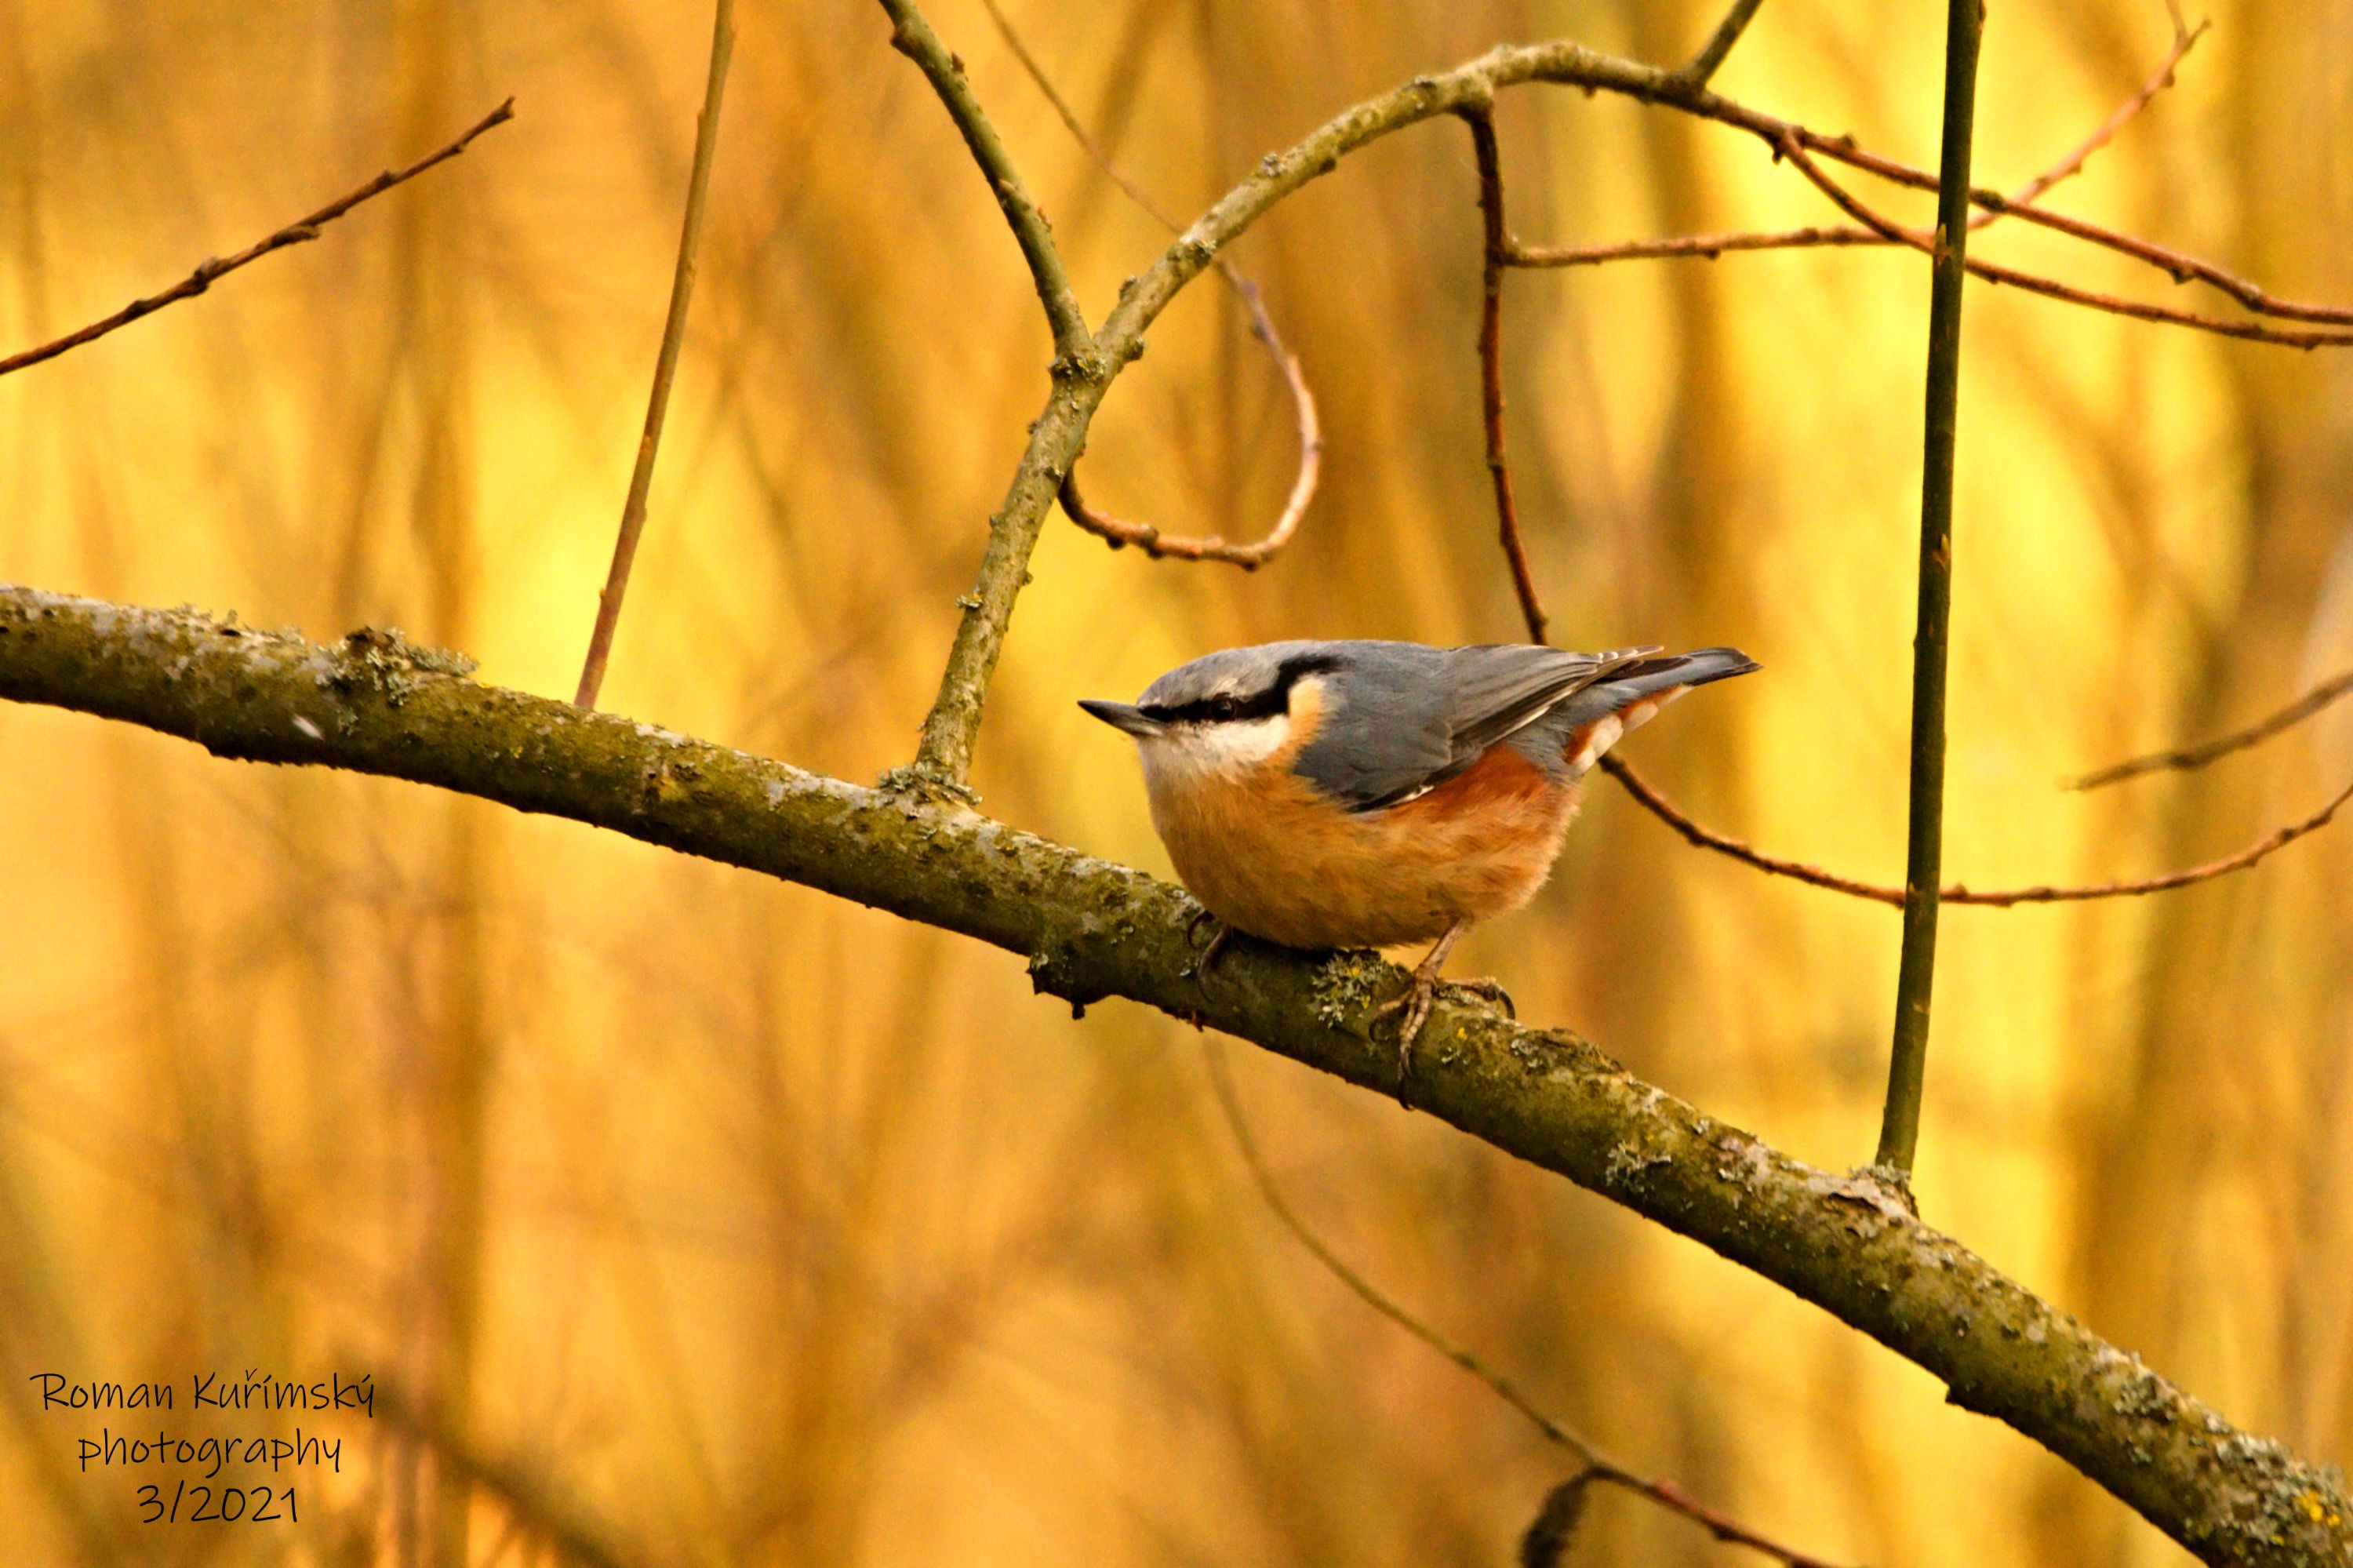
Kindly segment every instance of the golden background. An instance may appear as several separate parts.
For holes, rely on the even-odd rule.
[[[130,1476],[74,1470],[79,1421],[39,1410],[26,1378],[353,1373],[458,1404],[476,1447],[521,1467],[649,1563],[1500,1563],[1567,1457],[1323,1274],[1258,1201],[1186,1026],[1119,1002],[1074,1022],[1001,952],[618,838],[375,779],[217,763],[183,743],[43,709],[0,715],[0,1523],[8,1563],[537,1562],[542,1549],[379,1417],[290,1526],[140,1526]],[[671,4],[0,3],[0,350],[60,334],[445,141],[511,92],[519,116],[447,165],[155,319],[0,383],[0,578],[334,635],[370,623],[479,654],[486,681],[571,692],[642,418],[703,74],[709,13]],[[906,759],[1050,351],[1022,263],[950,122],[874,9],[841,1],[744,6],[689,342],[606,707],[859,780]],[[2201,773],[2071,795],[2060,777],[2249,719],[2353,661],[2353,360],[2198,337],[1972,284],[1964,354],[1947,866],[1975,885],[2132,876],[2210,858],[2313,810],[2353,769],[2353,710]],[[1511,435],[1535,567],[1565,643],[1737,643],[1765,673],[1697,694],[1627,748],[1682,803],[1767,849],[1890,882],[1901,864],[1926,266],[1915,254],[1832,249],[1513,276],[1506,302]],[[1947,915],[1919,1186],[1927,1216],[2248,1425],[2328,1462],[2353,1448],[2351,840],[2341,824],[2243,875],[2159,899]],[[1241,1093],[1287,1191],[1338,1249],[1610,1450],[1811,1552],[1894,1567],[2180,1562],[2117,1503],[1828,1317],[1674,1237],[1397,1106],[1232,1046]],[[1325,482],[1295,544],[1263,572],[1146,561],[1050,522],[994,688],[975,780],[1002,818],[1165,874],[1127,744],[1078,712],[1208,648],[1282,636],[1518,637],[1481,461],[1477,216],[1468,135],[1450,122],[1388,138],[1272,214],[1238,246],[1322,398]],[[1866,1160],[1877,1123],[1896,918],[1694,852],[1602,781],[1535,907],[1476,933],[1454,969],[1501,976],[1526,1017],[1580,1027],[1636,1071],[1824,1166]],[[1102,143],[1182,217],[1345,103],[1512,39],[1559,35],[1660,62],[1686,56],[1715,19],[1684,1],[1409,6],[1020,0],[1012,18]],[[2287,296],[2353,299],[2353,5],[2239,0],[2158,100],[2052,204],[2217,259]],[[1292,482],[1291,408],[1229,295],[1193,287],[1103,408],[1084,468],[1092,501],[1173,530],[1253,536]],[[1515,231],[1554,244],[1834,220],[1752,137],[1605,98],[1525,88],[1498,107]],[[1934,165],[1943,8],[1771,0],[1716,82],[1733,97]],[[2171,27],[2154,2],[1993,6],[1981,75],[1978,175],[2013,187],[2075,145],[2162,58]],[[976,4],[932,10],[1050,216],[1091,314],[1165,241],[1076,148]],[[1574,1563],[1754,1562],[1623,1495],[1600,1497]],[[1975,249],[2103,288],[2209,306],[2147,270],[2009,224]]]

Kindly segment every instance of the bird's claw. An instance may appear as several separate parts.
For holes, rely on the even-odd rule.
[[[1419,969],[1411,972],[1407,989],[1398,996],[1376,1007],[1373,1016],[1377,1019],[1394,1012],[1402,1013],[1398,1034],[1397,1095],[1401,1106],[1406,1104],[1405,1090],[1411,1070],[1413,1047],[1440,992],[1453,992],[1476,997],[1502,1009],[1507,1016],[1516,1020],[1515,1005],[1500,983],[1491,978],[1448,981]]]
[[[1437,989],[1461,992],[1480,998],[1493,1006],[1500,1007],[1507,1018],[1516,1021],[1516,1007],[1512,998],[1500,982],[1491,978],[1479,978],[1462,980],[1443,980],[1437,982]]]
[[[1204,924],[1215,923],[1216,928],[1206,947],[1183,973],[1205,989],[1211,968],[1223,950],[1233,930],[1205,908],[1196,911],[1187,923],[1187,938],[1189,945]]]

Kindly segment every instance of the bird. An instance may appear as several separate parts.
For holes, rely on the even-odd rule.
[[[1402,1101],[1415,1043],[1441,986],[1510,1004],[1495,981],[1440,981],[1446,957],[1471,925],[1525,906],[1548,877],[1577,808],[1582,778],[1613,745],[1692,687],[1757,671],[1757,662],[1729,646],[1667,655],[1656,645],[1588,654],[1526,643],[1439,647],[1407,641],[1293,640],[1210,652],[1158,676],[1134,704],[1084,698],[1082,709],[1136,740],[1152,821],[1185,887],[1221,926],[1196,968],[1203,976],[1230,931],[1307,951],[1432,944],[1402,993],[1377,1011],[1400,1013],[1397,1079]]]

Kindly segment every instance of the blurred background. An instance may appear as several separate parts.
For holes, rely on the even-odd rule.
[[[1119,1002],[1074,1022],[1002,952],[617,838],[382,780],[216,763],[185,744],[44,709],[0,709],[0,1526],[9,1563],[480,1563],[547,1561],[545,1545],[388,1419],[346,1419],[343,1473],[301,1478],[301,1525],[143,1527],[130,1477],[74,1468],[82,1422],[39,1411],[24,1380],[375,1373],[651,1564],[1500,1563],[1565,1462],[1504,1405],[1345,1294],[1261,1204],[1208,1086],[1203,1036]],[[0,578],[334,635],[370,623],[479,654],[486,681],[569,694],[611,545],[661,321],[710,29],[700,5],[0,0],[0,349],[67,331],[444,142],[511,93],[517,122],[306,244],[69,357],[0,381]],[[949,122],[871,6],[744,6],[690,342],[605,706],[858,780],[906,759],[1050,354],[1020,260]],[[2316,808],[2353,769],[2353,705],[2206,771],[2073,795],[2061,777],[2250,720],[2353,660],[2353,360],[2199,337],[1971,285],[1963,401],[1947,864],[1974,885],[2137,876],[2221,854]],[[1890,882],[1900,877],[1926,267],[1915,254],[1815,250],[1513,276],[1506,301],[1511,442],[1536,574],[1567,644],[1738,643],[1766,672],[1681,705],[1628,751],[1696,815],[1773,851]],[[2340,1464],[2353,1446],[2352,829],[2339,825],[2236,877],[2157,899],[1947,915],[1919,1189],[1926,1215],[2252,1428]],[[1810,1307],[1609,1205],[1394,1105],[1236,1045],[1231,1066],[1274,1173],[1336,1249],[1624,1459],[1827,1559],[1894,1565],[2164,1563],[2182,1555],[2058,1462]],[[1518,638],[1486,488],[1477,406],[1478,218],[1468,136],[1451,121],[1388,138],[1279,209],[1238,246],[1323,400],[1325,482],[1293,547],[1261,573],[1145,560],[1050,522],[994,690],[976,779],[1001,818],[1166,874],[1128,747],[1078,711],[1205,649],[1283,635]],[[1638,1072],[1826,1167],[1867,1160],[1878,1123],[1896,916],[1693,851],[1603,780],[1536,906],[1477,932],[1455,969],[1502,977],[1526,1017],[1579,1027]],[[1680,61],[1714,24],[1715,0],[1379,6],[1206,0],[1008,1],[1012,20],[1100,143],[1182,217],[1345,103],[1509,40],[1562,35],[1652,61]],[[2053,203],[2219,260],[2289,297],[2353,299],[2353,5],[2226,0],[2169,90]],[[1208,280],[1187,291],[1102,411],[1083,471],[1095,503],[1175,530],[1254,536],[1292,482],[1292,410],[1231,296]],[[1608,99],[1530,88],[1499,105],[1514,228],[1531,243],[1578,243],[1834,219],[1751,138]],[[1934,166],[1943,7],[1772,0],[1717,80],[1730,95]],[[2069,150],[2139,84],[2172,37],[2158,0],[1994,8],[1982,69],[1978,177],[2014,187]],[[1074,144],[976,3],[932,7],[1053,221],[1092,316],[1165,241]],[[1601,1495],[1574,1562],[1712,1564],[1748,1559],[1631,1499]],[[2037,230],[1998,227],[1976,249],[2097,287],[2229,309]]]

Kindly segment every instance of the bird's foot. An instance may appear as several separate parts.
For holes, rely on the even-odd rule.
[[[1515,1006],[1499,981],[1486,978],[1458,980],[1441,980],[1428,964],[1412,971],[1404,992],[1374,1009],[1375,1019],[1401,1012],[1398,1047],[1398,1097],[1401,1106],[1406,1105],[1405,1090],[1411,1073],[1413,1047],[1440,994],[1474,997],[1516,1019]]]
[[[1394,1013],[1401,1013],[1398,1043],[1397,1097],[1401,1107],[1406,1105],[1406,1086],[1410,1075],[1412,1046],[1426,1022],[1440,983],[1434,973],[1419,967],[1411,972],[1406,991],[1375,1009],[1373,1016],[1377,1019]]]
[[[1211,968],[1222,952],[1232,934],[1232,927],[1220,921],[1207,909],[1199,909],[1187,920],[1187,936],[1188,945],[1206,923],[1216,927],[1208,942],[1196,959],[1187,968],[1184,973],[1205,990]]]

